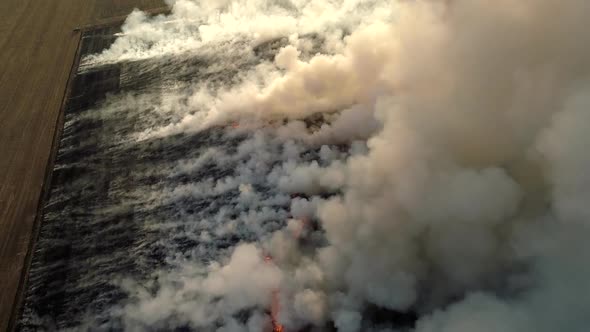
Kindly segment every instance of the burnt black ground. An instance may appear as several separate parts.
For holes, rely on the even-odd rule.
[[[218,213],[221,207],[231,203],[239,193],[234,191],[214,196],[184,198],[154,203],[143,200],[138,192],[164,190],[207,178],[213,181],[232,175],[238,161],[220,166],[212,163],[187,174],[164,175],[157,170],[172,168],[178,161],[197,157],[210,148],[217,148],[231,155],[239,143],[248,138],[249,134],[227,135],[225,127],[217,127],[190,135],[183,134],[162,138],[149,139],[138,142],[117,139],[151,126],[154,119],[165,122],[170,119],[159,118],[150,107],[105,115],[100,113],[112,102],[126,96],[149,95],[152,103],[157,103],[162,87],[171,80],[190,83],[195,80],[205,80],[211,84],[232,82],[238,70],[254,65],[259,61],[255,58],[244,60],[239,66],[227,71],[209,71],[208,63],[222,61],[214,57],[181,56],[129,62],[79,69],[65,111],[65,123],[53,172],[50,195],[47,201],[30,271],[23,312],[17,327],[23,331],[75,328],[86,322],[97,328],[108,322],[109,328],[118,326],[111,310],[125,301],[126,295],[113,281],[126,277],[140,280],[157,270],[166,268],[166,258],[173,254],[192,256],[199,243],[189,235],[197,231],[187,220]],[[116,26],[84,32],[80,56],[96,53],[110,46],[119,30]],[[200,258],[204,263],[240,241],[255,240],[255,234],[244,233],[218,237],[211,244],[200,244]],[[267,45],[256,51],[267,58],[278,46]],[[269,220],[270,228],[279,228],[288,215],[285,209],[280,220]],[[159,220],[174,220],[172,227],[158,227]]]
[[[120,286],[120,279],[151,280],[155,272],[175,269],[174,261],[185,259],[203,265],[228,253],[239,242],[257,241],[262,232],[268,234],[283,227],[289,216],[290,196],[271,186],[264,180],[270,168],[281,162],[281,145],[268,145],[269,159],[251,183],[262,198],[273,198],[275,203],[261,207],[246,207],[239,204],[237,188],[216,193],[194,191],[178,195],[175,190],[197,183],[211,183],[235,176],[238,168],[247,163],[247,156],[239,156],[237,148],[256,134],[252,131],[232,131],[231,126],[218,126],[194,133],[185,133],[159,138],[136,139],[133,135],[175,121],[169,114],[159,112],[157,106],[172,88],[183,90],[205,81],[211,87],[238,85],[241,73],[264,61],[271,61],[278,50],[287,43],[287,39],[278,39],[248,50],[245,43],[237,41],[222,45],[211,45],[215,51],[169,55],[158,58],[78,68],[65,111],[65,122],[53,173],[49,199],[45,203],[38,241],[35,248],[26,291],[24,308],[17,327],[21,331],[73,329],[78,330],[124,330],[120,310],[128,300],[128,295]],[[112,43],[119,27],[109,26],[84,32],[80,57],[100,52]],[[413,314],[394,313],[375,309],[366,314],[372,321],[400,321],[404,327],[411,325],[415,319]],[[208,160],[203,165],[178,172],[177,165],[202,157],[212,148],[225,157],[223,162]],[[239,222],[253,212],[263,212],[268,217],[257,221],[255,228]],[[214,230],[224,223],[233,221],[240,225],[232,232],[216,234]],[[323,121],[321,114],[304,119],[308,128],[319,127]],[[318,160],[318,148],[302,152],[303,161]],[[200,241],[198,235],[205,230],[211,233],[212,241]],[[175,326],[181,330],[191,330],[186,326]],[[261,211],[271,206],[273,213]],[[315,41],[321,40],[316,36],[308,36]]]

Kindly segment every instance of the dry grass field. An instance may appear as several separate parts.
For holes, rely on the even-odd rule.
[[[164,7],[162,0],[2,0],[0,4],[0,331],[6,331],[16,303],[26,267],[31,240],[34,236],[36,219],[61,106],[80,36],[73,29],[79,26],[89,26],[111,18],[124,16],[134,8],[151,9]]]

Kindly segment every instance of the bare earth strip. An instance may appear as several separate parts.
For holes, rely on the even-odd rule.
[[[135,6],[144,9],[161,8],[165,4],[160,0],[1,0],[0,5],[0,331],[7,330],[19,290],[34,229],[38,208],[64,93],[80,36],[72,30],[79,26],[88,26],[110,18],[128,14]]]

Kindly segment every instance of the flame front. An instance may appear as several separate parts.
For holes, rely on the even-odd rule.
[[[279,292],[278,290],[274,290],[272,293],[271,315],[271,316],[273,331],[274,332],[284,332],[284,327],[278,321],[278,316],[280,311]]]
[[[285,332],[283,326],[278,322],[278,318],[280,311],[280,306],[279,291],[280,290],[276,289],[272,291],[271,306],[271,313],[272,332]],[[263,257],[266,264],[272,264],[273,260],[271,255],[268,254]]]

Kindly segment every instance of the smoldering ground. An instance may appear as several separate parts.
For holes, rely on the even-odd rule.
[[[590,3],[584,0],[418,1],[206,1],[172,0],[172,14],[150,18],[139,12],[132,13],[112,48],[83,60],[86,69],[119,62],[203,59],[202,63],[170,66],[169,79],[162,88],[131,96],[114,96],[91,116],[107,117],[146,110],[135,129],[118,136],[123,145],[131,146],[148,141],[163,144],[171,137],[188,137],[219,129],[220,146],[191,146],[192,155],[153,166],[155,184],[137,187],[128,200],[152,208],[176,202],[179,210],[198,209],[197,215],[184,213],[166,214],[145,227],[159,228],[182,223],[173,235],[193,238],[196,245],[183,249],[162,238],[167,263],[152,267],[140,278],[122,275],[112,282],[125,290],[128,298],[113,309],[100,327],[136,330],[187,328],[202,331],[263,331],[278,321],[286,331],[313,330],[364,331],[586,331],[590,314],[590,273],[588,256],[590,180],[586,171],[590,166],[584,147],[590,142],[590,47],[585,41],[585,23],[590,17]],[[208,79],[177,79],[186,66],[199,66]],[[217,202],[209,207],[191,207],[197,198]],[[226,247],[215,249],[214,243],[229,235],[233,238]],[[232,172],[206,173],[231,164]],[[275,295],[281,306],[277,313],[270,310]],[[210,79],[230,70],[232,78]],[[165,180],[184,176],[182,185]],[[271,56],[261,56],[266,46]]]

